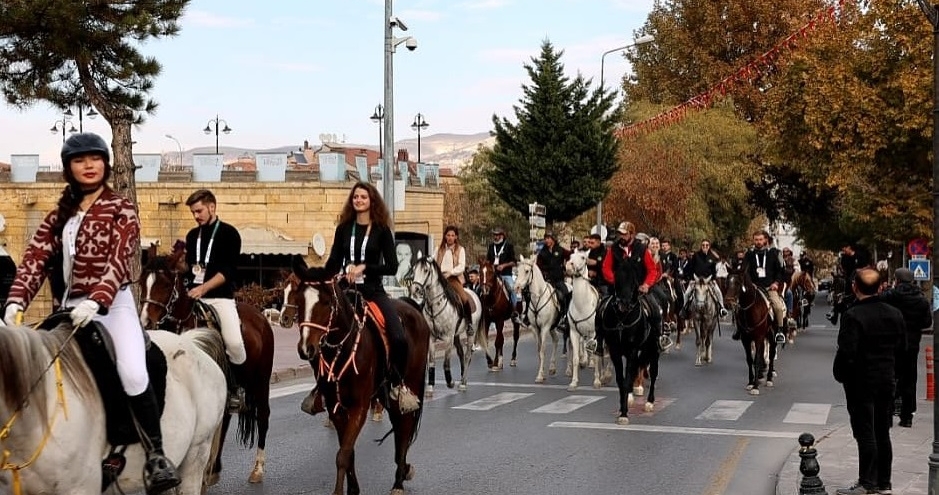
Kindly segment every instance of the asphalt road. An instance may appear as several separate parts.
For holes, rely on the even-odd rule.
[[[746,370],[742,345],[731,340],[727,323],[722,324],[723,334],[715,343],[713,365],[694,368],[693,335],[685,335],[685,348],[662,356],[656,408],[651,414],[634,407],[629,426],[616,426],[616,388],[592,389],[592,370],[582,370],[580,389],[572,393],[566,390],[569,380],[561,371],[542,385],[535,385],[535,347],[531,336],[524,336],[519,345],[519,366],[496,373],[487,371],[481,353],[474,360],[468,392],[455,392],[438,383],[434,399],[427,401],[420,433],[408,459],[418,469],[415,479],[405,484],[408,494],[508,493],[513,494],[621,493],[666,494],[774,494],[776,476],[802,431],[812,432],[817,437],[848,421],[842,393],[830,375],[836,332],[822,317],[827,309],[821,293],[814,308],[812,328],[780,353],[775,388],[763,388],[759,397],[745,392]],[[234,448],[230,437],[221,482],[209,490],[209,494],[329,494],[334,486],[336,442],[334,431],[323,426],[323,416],[311,417],[299,412],[298,405],[309,386],[310,378],[278,385],[274,392],[272,422],[268,441],[266,474],[263,484],[249,485],[246,480],[254,458],[253,452]],[[355,462],[364,494],[388,493],[393,480],[393,447],[390,442],[380,446],[372,442],[390,429],[387,419],[381,423],[368,422],[359,439]]]

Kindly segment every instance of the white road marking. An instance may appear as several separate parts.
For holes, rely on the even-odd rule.
[[[567,390],[568,384],[559,385],[528,383],[512,383],[490,382],[468,382],[468,387],[479,386],[488,387],[511,388],[527,388],[540,389]],[[596,393],[618,393],[618,390],[615,386],[611,387],[604,387],[600,389],[593,389],[591,384],[588,383],[586,386],[581,386],[584,391],[589,390]]]
[[[813,403],[794,403],[782,422],[787,423],[808,424],[823,425],[827,423],[831,407],[831,404]]]
[[[572,412],[580,408],[604,398],[600,396],[572,395],[544,405],[530,411],[533,413],[564,414]]]
[[[272,399],[289,396],[300,393],[308,393],[313,387],[313,383],[311,382],[275,388],[272,388],[270,392],[270,398]]]
[[[795,439],[799,437],[799,432],[785,432],[757,430],[742,430],[718,428],[709,428],[647,425],[617,425],[613,423],[575,422],[560,421],[549,424],[548,427],[578,429],[614,430],[654,433],[666,433],[700,435],[729,436],[738,436],[764,438],[774,438]]]
[[[503,392],[462,405],[453,407],[453,409],[459,409],[481,411],[487,411],[499,406],[503,405],[532,396],[534,393],[517,393]]]
[[[704,411],[698,415],[695,419],[700,420],[712,420],[735,421],[752,405],[753,401],[730,400],[716,400]]]

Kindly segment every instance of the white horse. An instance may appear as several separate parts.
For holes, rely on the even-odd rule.
[[[106,431],[105,410],[97,385],[72,335],[72,325],[66,324],[49,331],[35,331],[24,326],[0,327],[0,417],[7,436],[0,437],[0,449],[11,454],[0,467],[0,493],[83,495],[102,492],[102,461],[110,452]],[[150,331],[150,337],[166,357],[168,369],[162,425],[163,447],[168,458],[176,464],[182,482],[176,493],[184,495],[204,494],[204,476],[215,456],[220,436],[220,427],[226,403],[227,386],[219,361],[225,360],[224,345],[217,330],[199,329],[179,335],[163,331]],[[125,450],[127,464],[116,483],[123,492],[142,491],[145,454],[138,442]]]
[[[527,307],[527,314],[529,321],[529,327],[532,331],[536,339],[539,361],[535,383],[541,383],[545,381],[544,369],[545,349],[549,335],[553,342],[553,349],[551,353],[548,373],[553,376],[556,372],[556,365],[559,335],[555,328],[558,322],[560,307],[554,287],[547,283],[541,271],[535,263],[535,259],[521,256],[517,265],[517,276],[515,286],[516,293],[520,298],[524,289],[528,288],[530,295],[530,301]]]
[[[432,397],[435,384],[435,351],[434,340],[443,340],[446,344],[444,355],[444,371],[446,384],[450,389],[454,386],[450,362],[451,354],[455,346],[461,366],[461,379],[458,389],[465,392],[468,378],[467,371],[471,363],[473,353],[472,346],[481,333],[482,309],[480,300],[473,291],[466,291],[473,304],[470,326],[474,331],[474,335],[467,335],[467,324],[460,314],[462,305],[434,259],[419,252],[417,261],[412,265],[410,275],[405,277],[410,297],[422,306],[422,312],[430,327],[432,340],[428,352],[428,384],[425,390],[425,397]]]
[[[600,300],[598,291],[589,281],[587,277],[587,265],[588,253],[584,251],[575,251],[570,257],[565,266],[568,275],[572,277],[572,292],[571,301],[567,316],[571,330],[570,335],[571,353],[573,357],[569,361],[567,374],[573,378],[567,390],[575,391],[579,382],[579,369],[582,363],[586,363],[592,359],[595,372],[593,388],[601,388],[602,363],[600,359],[592,353],[588,354],[585,347],[585,340],[596,339],[596,313]]]
[[[702,277],[696,276],[693,282],[692,300],[689,304],[690,308],[691,320],[695,329],[697,353],[696,353],[695,366],[700,366],[704,363],[712,363],[713,334],[719,322],[718,307],[714,293],[711,288],[712,276]]]

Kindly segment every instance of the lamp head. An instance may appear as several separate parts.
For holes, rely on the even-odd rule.
[[[90,119],[93,119],[99,115],[98,112],[95,111],[93,107],[89,107],[89,109],[85,116]]]
[[[206,134],[210,134],[212,131],[209,125],[207,125],[203,130],[204,133]]]
[[[223,133],[228,134],[232,132],[232,130],[226,123],[225,127],[222,130]]]
[[[653,42],[655,39],[654,35],[648,34],[646,34],[634,40],[634,45],[640,45],[648,43]]]

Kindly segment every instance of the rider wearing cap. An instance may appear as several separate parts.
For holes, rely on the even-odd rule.
[[[516,256],[513,244],[506,239],[505,230],[499,226],[491,230],[493,240],[487,247],[486,257],[489,262],[493,264],[495,272],[501,277],[514,311],[516,307],[516,297],[514,286],[513,268],[516,264]],[[513,315],[513,321],[517,321],[518,315],[516,311]]]
[[[559,311],[558,328],[565,332],[569,330],[566,316],[570,300],[570,292],[565,282],[565,271],[564,264],[570,255],[569,251],[560,246],[554,234],[549,231],[544,234],[544,245],[537,255],[536,262],[544,277],[555,289],[558,295]]]
[[[655,297],[648,297],[650,290],[660,277],[659,265],[655,261],[643,243],[635,238],[636,232],[635,226],[630,222],[622,222],[617,229],[619,236],[617,241],[609,250],[608,254],[603,263],[602,273],[607,282],[613,285],[615,297],[619,297],[622,281],[616,276],[622,272],[619,268],[623,263],[633,264],[639,279],[643,281],[638,288],[639,296],[649,308],[648,320],[650,325],[650,331],[649,338],[655,338],[661,347],[661,335],[662,317],[660,307]],[[595,352],[599,355],[603,355],[602,336],[602,325],[598,323],[597,328],[596,348]],[[592,347],[592,343],[588,342],[588,347]],[[601,320],[598,314],[597,321]]]

